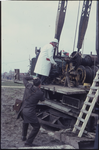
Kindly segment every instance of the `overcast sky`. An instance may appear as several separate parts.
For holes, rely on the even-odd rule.
[[[1,31],[2,37],[1,41],[2,45],[1,59],[2,63],[1,68],[2,66],[2,72],[9,72],[10,70],[14,71],[14,69],[20,69],[20,72],[27,72],[29,69],[29,57],[30,59],[34,57],[35,57],[35,47],[39,48],[50,42],[54,37],[55,33],[55,25],[58,6],[59,1],[3,1],[5,2],[1,2]],[[68,1],[65,19],[64,25],[61,33],[59,45],[59,50],[63,49],[71,54],[73,52],[74,39],[76,27],[77,17],[79,2],[80,1]],[[93,1],[92,4],[88,25],[84,41],[83,49],[83,53],[88,54],[92,51],[93,54],[96,54],[96,5],[96,1]],[[81,1],[80,4],[80,11],[79,16],[77,33],[76,35],[75,48],[74,50],[77,50],[78,31],[79,27],[79,23],[82,9],[83,1]]]

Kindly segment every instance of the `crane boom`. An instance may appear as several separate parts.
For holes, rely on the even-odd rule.
[[[82,10],[80,22],[79,27],[78,41],[77,45],[78,51],[81,49],[84,38],[86,31],[88,23],[90,11],[91,9],[92,0],[85,0],[87,1],[84,0]]]
[[[61,0],[63,1],[59,1],[57,13],[56,19],[55,32],[55,38],[59,40],[57,41],[59,41],[61,33],[63,26],[65,18],[66,11],[67,5],[68,0],[67,2],[67,0],[65,1]]]

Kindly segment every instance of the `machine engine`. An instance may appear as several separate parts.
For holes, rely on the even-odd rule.
[[[95,55],[83,55],[79,52],[74,51],[70,56],[71,57],[63,56],[57,56],[54,58],[57,65],[56,67],[52,66],[51,69],[49,77],[47,77],[46,82],[48,84],[55,84],[67,86],[71,87],[76,86],[76,87],[80,85],[85,85],[87,83],[89,85],[91,85],[98,69],[97,64],[98,63],[97,56]]]

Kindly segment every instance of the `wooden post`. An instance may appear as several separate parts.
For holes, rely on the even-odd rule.
[[[20,69],[15,69],[14,72],[15,72],[14,75],[14,80],[20,80]]]

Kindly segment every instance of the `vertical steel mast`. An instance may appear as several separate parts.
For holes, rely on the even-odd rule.
[[[96,5],[97,3],[96,8],[96,50],[98,61],[98,65],[99,63],[99,1],[97,1]]]

